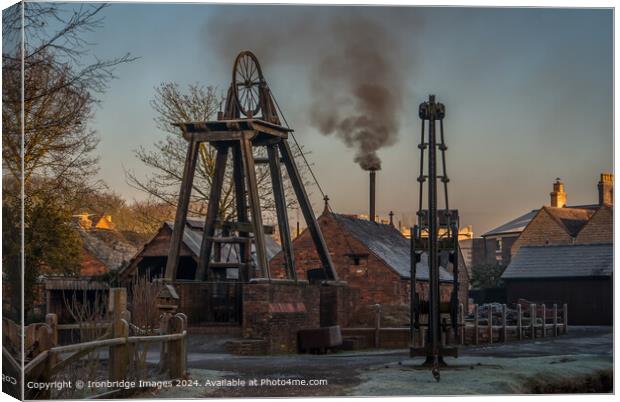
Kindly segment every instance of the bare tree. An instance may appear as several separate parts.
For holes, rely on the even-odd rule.
[[[81,4],[73,5],[45,2],[22,2],[3,11],[2,17],[3,25],[2,152],[3,174],[3,222],[16,222],[8,229],[14,233],[3,240],[3,272],[9,274],[12,295],[19,296],[22,286],[19,274],[22,245],[25,250],[27,280],[23,284],[25,297],[31,297],[32,285],[43,267],[49,272],[73,271],[81,245],[68,225],[72,210],[82,197],[102,185],[95,177],[97,170],[97,159],[93,152],[98,142],[96,134],[89,126],[98,95],[104,92],[118,65],[135,60],[129,54],[109,60],[102,60],[90,54],[89,44],[84,40],[84,34],[100,27],[102,22],[101,11],[107,6],[99,4]],[[23,211],[25,239],[23,244],[18,233]],[[26,199],[20,196],[23,187]],[[43,225],[47,221],[56,225]],[[65,255],[65,264],[60,258]]]
[[[130,185],[143,191],[157,201],[176,207],[179,189],[182,178],[187,146],[187,141],[182,137],[179,129],[171,124],[176,122],[203,121],[212,119],[222,102],[222,97],[218,95],[216,88],[211,86],[205,87],[199,84],[190,84],[185,92],[178,84],[173,82],[165,82],[155,89],[155,95],[150,104],[157,114],[155,121],[158,128],[166,133],[166,138],[156,142],[152,148],[139,147],[135,152],[136,157],[153,172],[143,177],[132,171],[125,172]],[[190,214],[200,216],[205,215],[209,199],[209,192],[214,174],[215,160],[215,149],[208,144],[202,143],[199,150],[199,162],[196,169],[190,202]],[[273,199],[269,169],[267,165],[257,165],[256,170],[257,180],[262,209],[269,214],[268,218],[274,218],[275,203]],[[232,176],[232,162],[229,157],[219,208],[221,219],[233,219],[236,214],[234,206],[234,182]],[[297,204],[285,172],[283,171],[288,207],[295,208]],[[264,157],[267,153],[262,149],[256,149],[254,157]],[[303,164],[298,165],[303,178],[307,172],[307,167]],[[295,147],[294,156],[298,159],[302,152]]]

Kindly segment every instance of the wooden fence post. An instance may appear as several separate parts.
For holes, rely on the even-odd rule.
[[[567,304],[564,304],[563,307],[563,333],[566,334],[568,330],[568,309]]]
[[[478,304],[475,304],[474,307],[474,344],[477,345],[479,344],[479,308]]]
[[[521,340],[523,339],[522,322],[522,308],[521,304],[517,304],[517,325],[518,339]]]
[[[181,378],[185,375],[186,369],[185,365],[186,357],[184,350],[184,339],[173,340],[168,341],[169,357],[168,363],[169,365],[168,369],[170,377],[174,379]],[[185,319],[181,316],[175,315],[169,319],[169,333],[174,334],[182,334],[185,330]]]
[[[46,313],[45,321],[47,325],[51,328],[51,342],[52,346],[58,346],[58,329],[57,327],[58,323],[58,319],[56,314],[51,313],[47,314]]]
[[[129,323],[121,317],[127,317],[127,313],[125,313],[127,306],[127,293],[125,288],[111,288],[109,295],[109,312],[112,317],[112,338],[127,338],[129,335]],[[128,347],[128,343],[126,342],[120,345],[111,346],[109,350],[109,380],[114,381],[126,380],[127,376],[129,362]]]
[[[160,360],[159,367],[161,372],[165,372],[168,366],[168,342],[161,342],[160,351]],[[159,330],[160,335],[164,335],[169,333],[169,327],[168,322],[170,321],[171,315],[170,313],[163,313],[160,317],[160,332]]]
[[[489,344],[493,344],[493,315],[492,306],[491,304],[487,304],[488,312],[488,326],[489,340]]]
[[[545,338],[546,336],[546,304],[543,304],[542,307],[542,337]]]
[[[502,340],[504,343],[507,342],[507,308],[506,304],[502,304]]]
[[[531,338],[535,340],[536,334],[536,328],[535,324],[536,320],[536,304],[530,304],[530,318]]]
[[[187,363],[188,343],[188,339],[187,335],[185,335],[182,340],[182,348],[183,366],[182,368],[184,375],[187,370]],[[185,332],[187,331],[188,321],[187,315],[183,313],[178,313],[175,315],[183,319],[183,325],[182,327]]]
[[[465,325],[464,306],[461,302],[459,305],[459,316],[458,321],[460,326],[459,328],[460,340],[460,344],[463,345],[465,344]]]
[[[558,313],[557,304],[553,304],[553,336],[556,337],[558,336],[558,332],[557,328],[558,324]]]

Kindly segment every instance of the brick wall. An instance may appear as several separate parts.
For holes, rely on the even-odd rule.
[[[324,214],[317,218],[324,237],[334,265],[340,280],[346,282],[348,286],[356,291],[358,298],[356,305],[383,304],[409,304],[409,280],[402,277],[378,258],[362,243],[345,231],[331,215]],[[306,270],[319,268],[322,266],[309,232],[307,230],[294,240],[293,245],[298,278],[306,279]],[[272,277],[281,278],[285,277],[283,253],[279,253],[270,262]],[[442,296],[449,297],[451,285],[444,284],[442,288]],[[427,292],[427,283],[418,283],[418,287],[421,294]],[[359,259],[358,266],[350,254],[368,255]],[[466,294],[462,288],[464,297],[466,298]]]
[[[521,246],[526,245],[541,245],[550,244],[555,245],[568,244],[572,244],[572,238],[543,207],[530,222],[512,246],[511,253],[514,256]]]
[[[271,283],[259,282],[245,284],[243,288],[243,318],[242,331],[245,338],[266,340],[268,353],[293,353],[297,351],[297,334],[300,329],[317,328],[320,324],[320,290],[318,286],[309,285],[306,281],[297,283],[273,281]]]

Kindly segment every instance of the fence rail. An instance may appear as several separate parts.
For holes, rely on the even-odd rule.
[[[443,342],[448,343],[466,345],[472,345],[496,343],[557,336],[568,332],[568,307],[565,303],[560,309],[556,304],[550,310],[544,305],[529,304],[525,306],[519,303],[512,309],[503,304],[491,304],[487,305],[473,305],[471,313],[466,316],[463,305],[459,305],[458,328],[456,335],[451,326],[447,325],[442,334]],[[342,329],[344,338],[364,338],[360,341],[365,347],[388,348],[405,348],[411,345],[410,327],[380,327],[380,320],[381,309],[376,309],[375,327],[355,328],[351,327]],[[427,324],[423,321],[413,336],[415,346],[424,346],[427,332]]]

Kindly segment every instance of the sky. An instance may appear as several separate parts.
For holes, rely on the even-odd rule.
[[[330,27],[348,21],[368,21],[385,31],[388,48],[376,49],[387,54],[403,99],[396,114],[398,126],[393,144],[377,150],[383,167],[377,174],[377,212],[383,216],[394,210],[396,220],[405,220],[417,210],[420,120],[417,115],[418,105],[432,93],[446,106],[445,129],[446,153],[451,207],[460,209],[461,225],[472,225],[477,236],[523,213],[549,203],[549,194],[556,176],[564,181],[569,205],[596,203],[599,173],[613,170],[612,11],[603,9],[482,9],[478,8],[251,6],[183,4],[131,4],[113,3],[103,11],[103,26],[87,35],[93,57],[112,58],[129,52],[140,59],[117,69],[117,77],[101,97],[91,126],[99,132],[100,176],[110,188],[130,200],[146,196],[128,185],[124,171],[129,168],[140,174],[149,173],[133,154],[136,147],[148,147],[166,135],[157,129],[150,103],[156,86],[167,81],[213,85],[224,91],[230,83],[230,71],[237,52],[248,49],[256,53],[268,84],[282,108],[282,112],[306,151],[322,188],[329,195],[333,211],[344,213],[368,213],[368,175],[354,161],[355,151],[336,136],[323,134],[309,112],[317,101],[315,65],[346,39]],[[346,76],[326,74],[318,77],[345,98],[353,96],[339,85]],[[309,187],[315,211],[320,212],[323,204],[317,187]],[[355,47],[377,42],[360,40]]]

